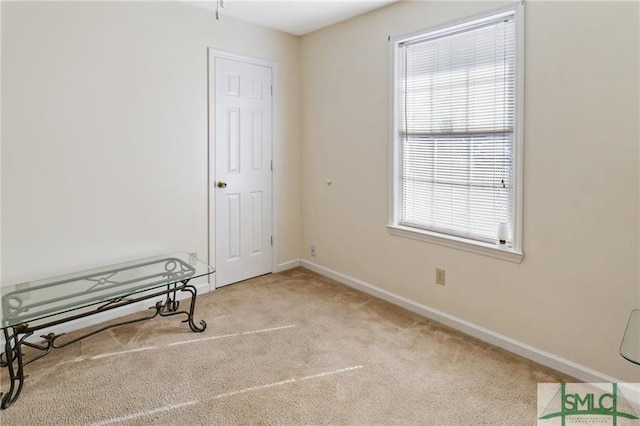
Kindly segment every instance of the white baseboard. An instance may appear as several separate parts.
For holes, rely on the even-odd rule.
[[[301,266],[351,287],[396,305],[400,306],[413,312],[513,353],[588,383],[624,383],[622,381],[551,353],[542,350],[454,316],[387,291],[365,282],[303,259],[296,259],[278,264],[276,273]],[[155,303],[155,299],[149,299],[109,311],[42,330],[37,335],[47,334],[52,331],[57,334],[66,333],[121,317],[129,314],[146,310],[150,306]],[[198,294],[207,293],[211,287],[208,283],[196,284]],[[4,338],[0,337],[0,348],[4,348]],[[184,294],[179,299],[187,298],[189,294]]]
[[[299,259],[294,259],[278,264],[275,272],[277,273],[281,272],[301,266],[301,260]]]
[[[154,306],[156,302],[164,300],[166,296],[159,296],[159,297],[144,300],[107,311],[54,326],[45,328],[39,331],[26,341],[35,342],[43,340],[39,336],[51,333],[59,334],[68,333],[87,327],[115,319],[138,312],[148,310],[150,306]],[[199,295],[209,292],[210,284],[206,281],[205,283],[195,284],[196,290]],[[185,292],[178,292],[176,295],[178,300],[182,300],[190,297],[190,294]],[[0,352],[4,352],[4,347],[5,343],[4,336],[0,336]]]
[[[462,319],[387,291],[352,277],[337,272],[309,261],[302,259],[301,266],[351,287],[404,308],[425,317],[513,353],[588,383],[622,383],[622,381],[551,353],[547,352]]]

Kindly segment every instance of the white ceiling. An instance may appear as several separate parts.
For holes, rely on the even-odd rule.
[[[223,0],[224,8],[220,8],[220,19],[231,17],[296,35],[302,35],[387,5],[397,0],[263,0]],[[216,0],[198,1],[194,3],[213,12],[216,8]]]

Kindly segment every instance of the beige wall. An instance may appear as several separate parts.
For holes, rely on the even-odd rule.
[[[277,97],[275,130],[277,175],[278,245],[278,263],[299,257],[301,224],[300,209],[299,38],[225,17],[218,22],[211,11],[180,2],[2,2],[2,186],[2,283],[13,283],[114,261],[170,251],[197,251],[200,258],[207,258],[207,158],[208,154],[207,83],[207,47],[211,47],[277,61]]]
[[[395,36],[478,13],[490,7],[486,2],[410,2],[397,4],[305,36],[301,44],[303,99],[303,257],[321,266],[471,322],[521,342],[623,381],[640,382],[640,370],[620,357],[617,350],[631,308],[640,308],[639,263],[639,65],[638,2],[532,2],[526,4],[526,63],[524,205],[524,262],[516,264],[390,235],[386,229],[389,193],[389,158],[388,35]],[[445,288],[434,284],[435,267],[446,268],[447,284]],[[309,257],[309,244],[317,245],[317,258]]]

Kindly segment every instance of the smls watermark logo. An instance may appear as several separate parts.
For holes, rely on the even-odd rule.
[[[567,425],[582,425],[605,424],[616,426],[631,425],[640,426],[640,420],[637,414],[639,410],[638,397],[640,393],[638,385],[610,383],[604,384],[574,383],[538,384],[538,424],[542,426]],[[623,394],[622,387],[633,396],[631,401]]]

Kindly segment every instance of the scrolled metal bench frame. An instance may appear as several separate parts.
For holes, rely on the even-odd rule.
[[[78,308],[70,304],[56,307],[49,312],[45,309],[38,312],[39,315],[48,314],[49,320],[38,319],[37,325],[30,325],[27,321],[10,326],[3,325],[5,344],[5,350],[0,356],[0,367],[7,368],[9,379],[9,390],[1,396],[0,409],[6,409],[17,400],[21,393],[26,377],[24,367],[50,353],[52,349],[59,349],[109,329],[151,319],[160,316],[187,315],[184,320],[193,332],[203,332],[207,325],[203,319],[197,325],[194,321],[194,313],[197,294],[196,288],[189,283],[193,272],[186,263],[174,258],[165,258],[165,273],[138,278],[139,282],[154,280],[133,288],[132,293],[124,296],[115,291],[113,296],[102,296],[103,301],[89,311],[73,314],[73,310]],[[25,340],[41,330],[122,307],[130,304],[164,296],[164,301],[159,301],[153,306],[148,308],[154,313],[140,318],[110,324],[62,343],[57,343],[58,339],[67,333],[40,335],[43,340],[39,344]],[[86,291],[90,292],[100,284],[100,290],[112,288],[117,291],[118,286],[131,285],[132,281],[122,283],[112,281],[110,277],[127,268],[121,268],[74,278],[98,282]],[[35,306],[23,306],[22,300],[16,301],[17,294],[10,294],[3,296],[3,307],[6,324],[7,314],[15,322],[17,317]],[[179,302],[176,297],[178,292],[186,292],[190,294],[189,309],[179,310]],[[24,360],[23,345],[41,352],[28,359]],[[68,282],[68,280],[48,284],[35,289],[48,288]],[[175,272],[166,266],[175,265],[178,261],[182,270]],[[94,277],[108,275],[108,279],[97,281]],[[146,266],[150,263],[142,263],[134,266]],[[157,286],[164,281],[167,285]]]

